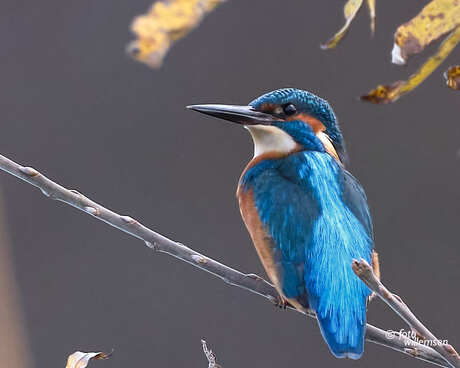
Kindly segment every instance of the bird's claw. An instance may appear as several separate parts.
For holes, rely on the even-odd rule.
[[[275,306],[279,308],[279,309],[286,310],[290,305],[288,301],[284,298],[282,296],[278,296],[275,300],[274,302]]]

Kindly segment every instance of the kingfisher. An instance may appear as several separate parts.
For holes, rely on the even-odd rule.
[[[338,358],[359,359],[363,353],[366,324],[366,312],[371,293],[367,286],[352,271],[352,260],[362,258],[371,263],[378,278],[380,274],[377,254],[374,250],[373,227],[365,193],[361,185],[345,168],[347,155],[342,134],[333,110],[327,101],[310,92],[292,88],[284,88],[267,93],[255,99],[246,106],[213,104],[191,105],[186,108],[245,126],[252,137],[254,145],[254,156],[242,172],[238,183],[237,196],[241,215],[266,272],[280,295],[280,299],[284,305],[290,305],[303,312],[314,310],[323,337],[333,355]]]

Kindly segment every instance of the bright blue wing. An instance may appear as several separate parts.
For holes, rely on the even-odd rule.
[[[312,233],[313,245],[307,252],[306,268],[310,271],[305,274],[306,285],[310,298],[310,304],[316,312],[322,333],[335,357],[356,359],[361,356],[364,348],[364,338],[366,322],[366,301],[370,292],[366,285],[352,271],[352,260],[363,258],[370,262],[373,244],[372,225],[364,192],[356,180],[328,155],[317,153],[305,154],[309,169],[308,181],[315,189],[315,196],[320,204],[321,215],[316,222]]]
[[[373,225],[367,202],[367,197],[361,185],[353,175],[346,170],[342,170],[342,180],[339,181],[343,191],[342,195],[342,199],[359,221],[365,229],[369,237],[373,240]]]

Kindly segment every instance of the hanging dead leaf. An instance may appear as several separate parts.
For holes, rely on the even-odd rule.
[[[420,52],[429,44],[443,35],[451,31],[460,24],[460,0],[433,0],[425,6],[419,14],[409,21],[398,28],[395,34],[395,41],[392,52],[392,62],[400,65],[405,64],[409,56]]]
[[[345,24],[332,38],[325,43],[321,45],[321,49],[330,49],[335,48],[340,41],[345,35],[350,27],[351,23],[362,6],[363,0],[348,0],[344,7]]]
[[[427,60],[415,74],[411,75],[407,81],[399,81],[387,86],[380,85],[370,93],[360,98],[363,100],[374,103],[388,103],[396,101],[400,96],[414,89],[420,84],[439,66],[455,47],[460,40],[460,25],[445,39],[438,49],[436,53]]]
[[[460,90],[460,65],[450,66],[449,69],[444,73],[444,77],[448,86],[449,87],[454,90]]]
[[[329,40],[325,43],[321,45],[321,49],[330,49],[335,48],[342,39],[347,33],[352,22],[358,12],[362,6],[363,0],[348,0],[344,7],[344,11],[345,23],[343,27]],[[372,34],[374,33],[375,29],[375,0],[367,0],[367,3],[371,20],[371,24],[370,26]]]
[[[131,26],[132,31],[138,38],[127,45],[127,53],[134,59],[144,63],[153,68],[159,68],[162,64],[164,58],[173,43],[186,35],[198,25],[207,13],[211,12],[222,0],[171,0],[167,1],[158,1],[154,3],[148,13],[135,18]]]
[[[100,360],[107,359],[113,354],[111,353],[107,354],[102,352],[89,352],[89,353],[77,351],[68,357],[66,368],[86,368],[90,360]]]
[[[367,3],[369,11],[371,21],[371,25],[370,25],[372,36],[375,32],[375,27],[376,9],[375,11],[376,6],[375,5],[376,1],[374,0],[367,0]]]

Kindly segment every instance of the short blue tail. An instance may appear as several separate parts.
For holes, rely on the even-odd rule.
[[[347,315],[347,312],[340,313],[340,312],[324,316],[318,315],[318,320],[321,332],[329,347],[333,355],[338,358],[342,358],[359,359],[363,353],[364,349],[364,339],[366,322],[365,317],[365,310],[363,311],[364,319],[363,321],[361,317],[351,315]]]
[[[364,338],[366,326],[366,306],[367,298],[370,292],[366,285],[352,272],[351,261],[343,265],[336,264],[335,271],[331,268],[329,272],[318,272],[316,277],[309,275],[307,284],[309,295],[310,306],[316,312],[321,332],[333,355],[340,358],[360,359],[364,349]],[[321,262],[314,262],[313,269],[319,264],[325,264]]]

